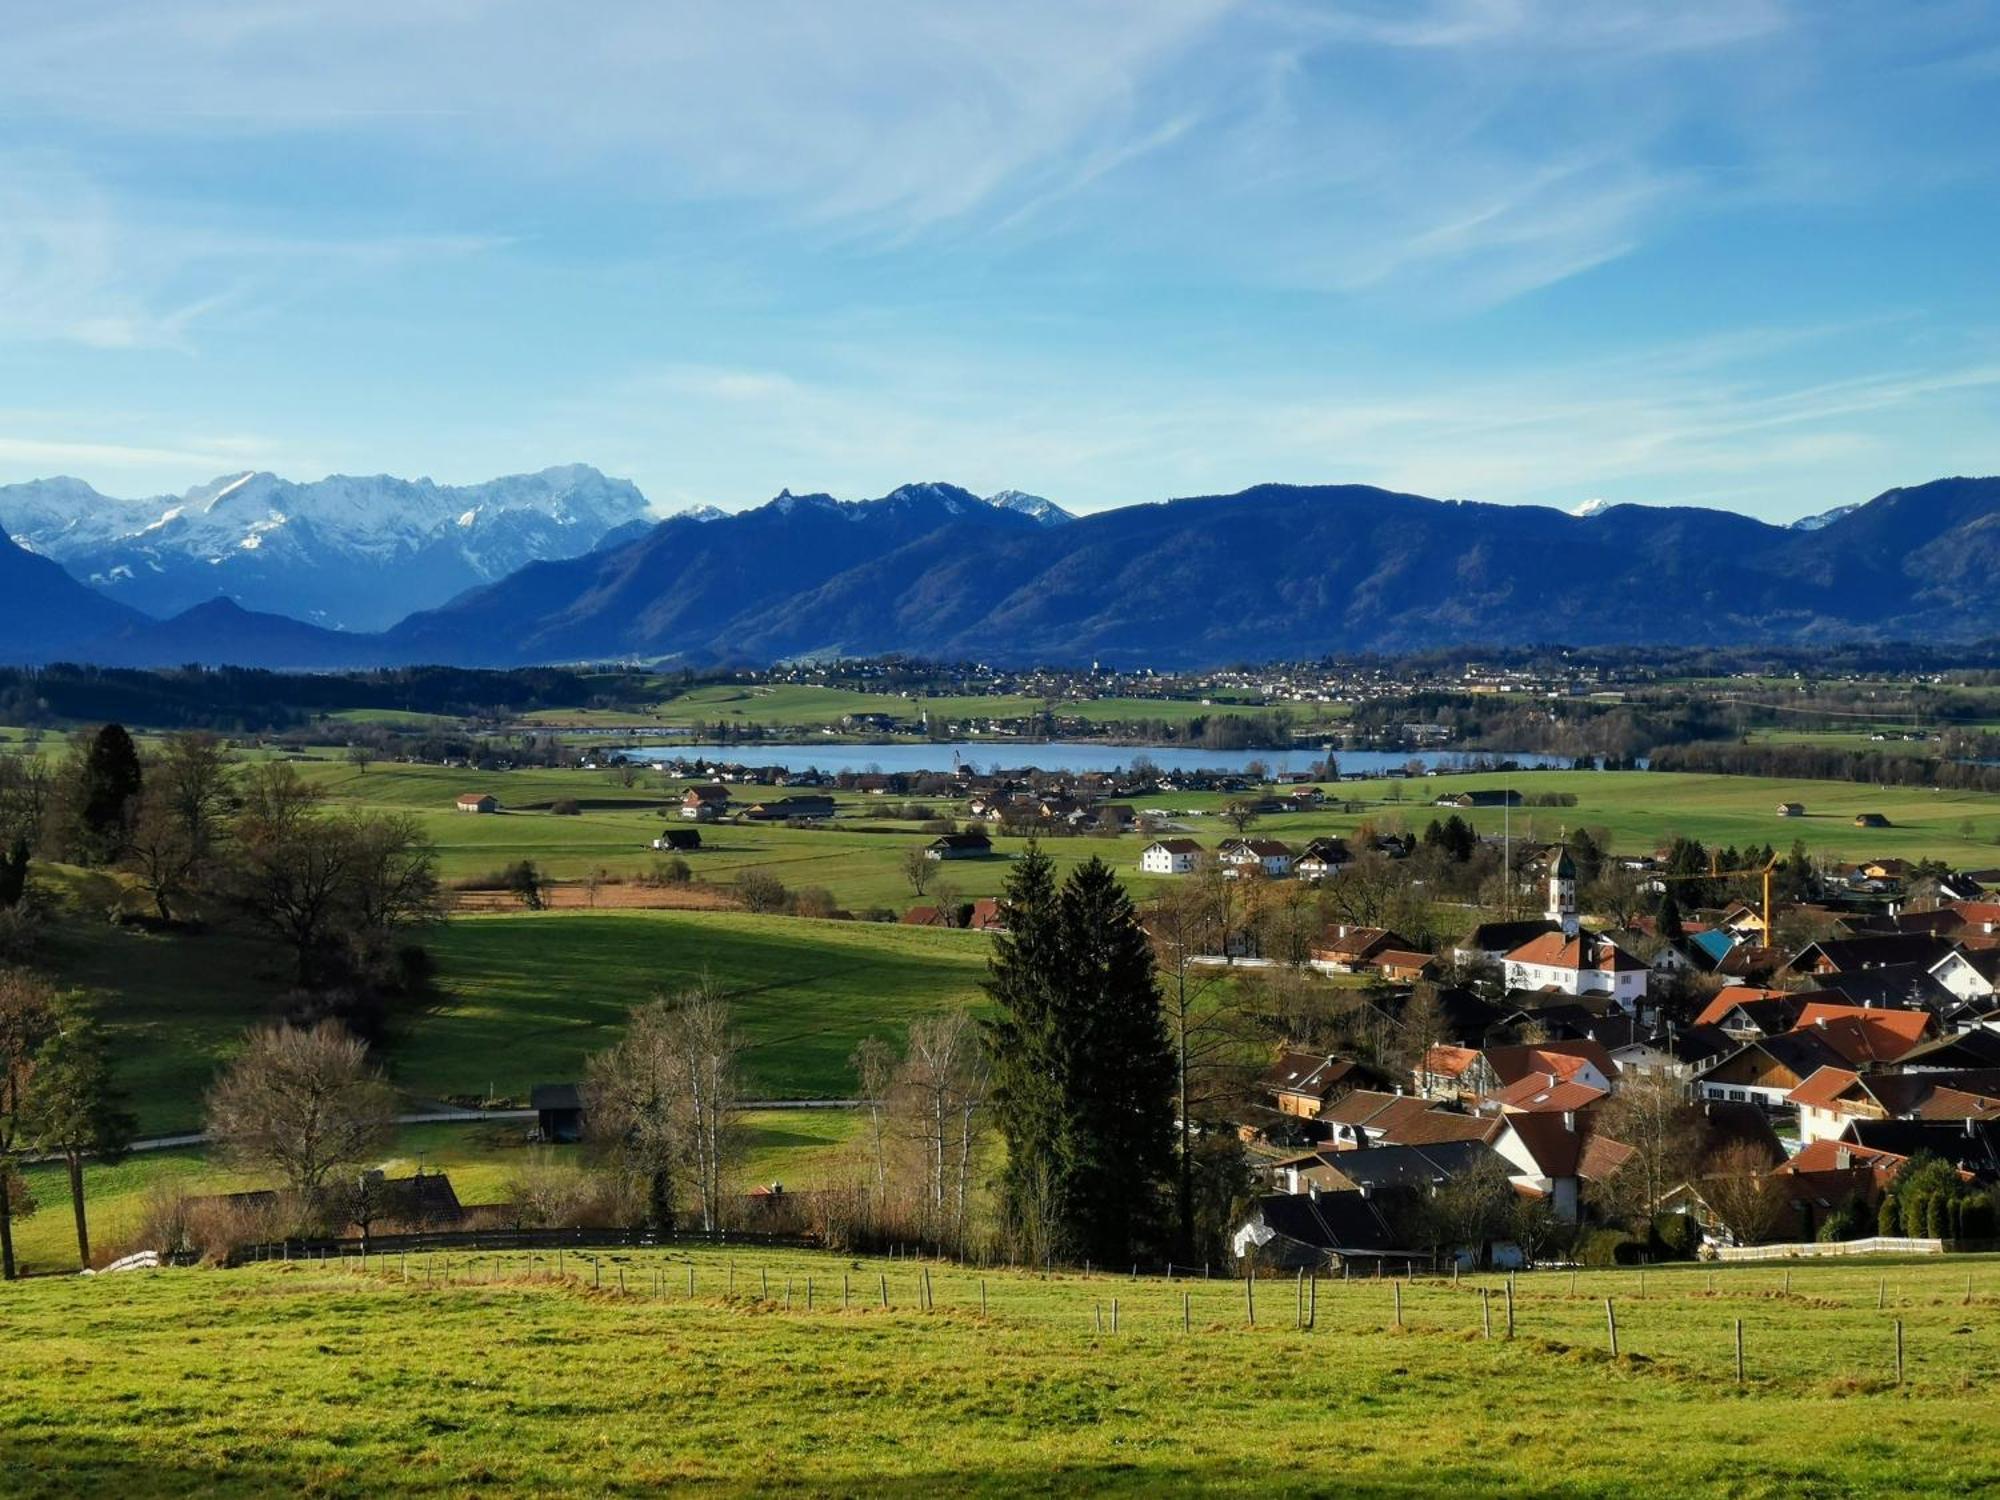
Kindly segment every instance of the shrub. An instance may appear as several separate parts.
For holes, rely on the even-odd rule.
[[[645,877],[645,883],[655,886],[684,885],[690,882],[692,877],[692,868],[684,858],[677,856],[665,859],[656,859]]]
[[[1599,1228],[1586,1233],[1579,1242],[1577,1254],[1578,1261],[1587,1266],[1636,1265],[1642,1261],[1645,1244],[1621,1229]]]
[[[766,871],[750,870],[739,876],[736,883],[738,895],[747,910],[758,913],[772,913],[786,910],[789,904],[789,893],[783,883],[775,876]]]
[[[797,892],[793,902],[793,910],[797,916],[809,918],[830,919],[840,914],[833,894],[824,887],[807,887]]]
[[[1993,1198],[1988,1194],[1982,1193],[1962,1200],[1959,1233],[1965,1239],[1971,1241],[1985,1241],[1995,1238],[1996,1213]]]
[[[579,816],[581,812],[580,803],[574,798],[565,798],[554,801],[550,809],[551,814],[559,816]]]
[[[1652,1224],[1652,1253],[1656,1259],[1671,1260],[1694,1259],[1701,1239],[1700,1227],[1690,1214],[1666,1213],[1655,1217]]]
[[[1878,1235],[1891,1238],[1896,1237],[1900,1234],[1900,1210],[1896,1196],[1891,1193],[1884,1195],[1878,1208],[1876,1230]]]

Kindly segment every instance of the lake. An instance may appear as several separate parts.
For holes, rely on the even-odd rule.
[[[1277,772],[1304,772],[1331,752],[1343,773],[1379,774],[1421,761],[1428,770],[1472,770],[1506,759],[1533,768],[1568,768],[1571,758],[1528,753],[1457,752],[1329,751],[1318,749],[1218,751],[1189,747],[1152,747],[1099,742],[970,741],[947,743],[906,742],[889,744],[748,742],[739,744],[685,743],[634,748],[626,754],[644,760],[706,759],[799,771],[886,773],[952,772],[958,764],[970,764],[976,771],[1034,769],[1063,772],[1098,772],[1120,770],[1142,756],[1163,770],[1240,772],[1254,760]]]

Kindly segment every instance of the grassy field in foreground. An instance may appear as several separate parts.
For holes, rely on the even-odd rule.
[[[533,1163],[582,1164],[583,1147],[531,1145],[524,1121],[491,1121],[402,1127],[388,1151],[371,1165],[399,1177],[418,1169],[446,1171],[462,1204],[481,1205],[504,1201],[510,1176]],[[94,1251],[100,1256],[130,1248],[156,1188],[207,1194],[276,1185],[272,1178],[231,1168],[197,1147],[136,1153],[116,1165],[86,1164],[85,1187]],[[858,1116],[845,1110],[768,1110],[746,1112],[740,1119],[743,1153],[731,1179],[741,1189],[776,1180],[796,1189],[812,1183],[859,1128]],[[35,1273],[73,1269],[76,1250],[66,1175],[58,1164],[27,1167],[25,1174],[39,1209],[14,1225],[17,1252],[26,1271]]]
[[[1498,1277],[1406,1287],[1399,1330],[1388,1283],[1320,1284],[1317,1328],[1297,1329],[1290,1280],[1260,1284],[1257,1328],[1245,1327],[1240,1283],[1021,1276],[932,1267],[933,1309],[920,1310],[913,1263],[748,1250],[567,1255],[562,1282],[521,1254],[435,1261],[144,1273],[102,1280],[49,1279],[0,1288],[10,1355],[0,1366],[0,1452],[13,1494],[638,1494],[683,1484],[718,1493],[945,1493],[1508,1494],[1965,1495],[2000,1485],[1993,1376],[2000,1373],[2000,1267],[1989,1261],[1795,1268],[1789,1295],[1774,1267],[1651,1271],[1642,1297],[1634,1271],[1522,1276],[1515,1339],[1481,1337],[1481,1288],[1498,1296]],[[1749,1382],[1733,1384],[1730,1343],[1735,1319],[1744,1323]],[[1617,1299],[1622,1355],[1605,1353],[1603,1297]],[[1907,1381],[1893,1383],[1893,1320],[1906,1326]]]
[[[607,1046],[632,1006],[710,976],[724,990],[745,1040],[746,1088],[759,1097],[843,1097],[854,1088],[847,1058],[865,1035],[898,1037],[911,1018],[976,1002],[991,943],[980,933],[705,912],[589,911],[459,918],[432,939],[446,1002],[412,1019],[396,1038],[389,1055],[398,1082],[434,1094],[525,1097],[532,1083],[577,1078],[586,1055]]]

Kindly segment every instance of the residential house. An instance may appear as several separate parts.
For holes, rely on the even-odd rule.
[[[1847,1068],[1848,1059],[1814,1030],[1788,1032],[1753,1040],[1696,1075],[1697,1098],[1734,1102],[1754,1102],[1772,1111],[1788,1107],[1788,1095],[1821,1067]]]
[[[2000,947],[1974,949],[1954,949],[1927,970],[1942,986],[1963,1001],[1974,1002],[1991,1000],[2000,989]]]
[[[1454,956],[1463,963],[1489,962],[1498,964],[1503,962],[1507,954],[1549,934],[1562,931],[1559,923],[1542,918],[1480,923],[1454,947]]]
[[[1374,955],[1371,962],[1376,972],[1389,982],[1397,984],[1411,984],[1432,977],[1435,961],[1433,955],[1414,950],[1384,949]]]
[[[1142,850],[1139,867],[1144,874],[1177,876],[1189,874],[1195,870],[1203,854],[1201,846],[1192,838],[1168,838],[1155,841]]]
[[[727,812],[730,802],[730,791],[720,784],[689,788],[683,795],[681,809],[683,818],[700,821],[713,821]]]
[[[1507,1163],[1509,1177],[1517,1189],[1547,1200],[1556,1215],[1568,1223],[1579,1218],[1584,1184],[1608,1177],[1632,1156],[1632,1148],[1588,1130],[1574,1112],[1504,1114],[1490,1148]]]
[[[928,860],[940,861],[990,857],[993,848],[991,839],[979,832],[963,832],[941,835],[926,846],[925,855]]]
[[[2000,1069],[1908,1073],[1858,1073],[1829,1066],[1818,1071],[1787,1096],[1799,1109],[1802,1140],[1839,1138],[1853,1119],[2000,1122]]]
[[[497,797],[489,793],[466,793],[458,796],[455,802],[455,810],[461,813],[478,814],[496,814],[500,806]]]
[[[1358,1061],[1335,1054],[1323,1054],[1285,1050],[1263,1076],[1262,1090],[1271,1097],[1279,1113],[1314,1120],[1336,1101],[1359,1088],[1378,1086],[1386,1081],[1378,1071]]]
[[[1381,952],[1393,950],[1407,952],[1415,950],[1415,945],[1394,930],[1341,924],[1325,930],[1309,949],[1309,960],[1312,966],[1325,972],[1352,973],[1364,972]]]
[[[1283,878],[1290,875],[1294,857],[1291,848],[1281,841],[1261,838],[1240,838],[1223,841],[1218,852],[1219,861],[1232,872],[1253,871],[1269,878]]]
[[[1533,990],[1549,989],[1572,995],[1591,993],[1607,994],[1622,1008],[1634,1012],[1648,995],[1649,965],[1605,939],[1585,932],[1572,937],[1550,932],[1506,954],[1504,961],[1505,982],[1510,989]]]
[[[1727,986],[1718,992],[1696,1016],[1696,1026],[1716,1027],[1739,1043],[1792,1030],[1807,1001],[1801,996],[1796,997],[1789,992],[1753,986]]]
[[[1957,946],[1948,939],[1929,933],[1892,933],[1817,941],[1802,949],[1789,966],[1792,973],[1822,979],[1831,975],[1891,966],[1922,964],[1927,971]]]
[[[1783,802],[1777,805],[1776,815],[1781,818],[1799,818],[1806,816],[1806,809],[1804,804],[1796,802]]]
[[[668,829],[651,841],[651,847],[657,851],[670,851],[678,853],[695,852],[701,848],[701,835],[698,829]]]
[[[1004,904],[999,900],[994,898],[978,898],[971,903],[967,924],[969,930],[993,933],[1007,932]]]
[[[1523,803],[1522,795],[1518,790],[1510,789],[1483,789],[1443,794],[1433,800],[1433,806],[1467,809],[1510,807],[1520,807]]]
[[[1336,837],[1320,837],[1309,841],[1293,866],[1294,874],[1301,879],[1316,882],[1335,875],[1352,861],[1352,855],[1344,841]]]

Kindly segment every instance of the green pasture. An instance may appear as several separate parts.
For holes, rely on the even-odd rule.
[[[1524,1274],[1516,1284],[1514,1338],[1505,1337],[1503,1277],[1426,1280],[1400,1289],[1382,1281],[1319,1282],[1314,1327],[1300,1328],[1291,1278],[1261,1282],[1251,1328],[1241,1282],[1023,1273],[749,1248],[566,1254],[561,1261],[517,1253],[40,1279],[0,1288],[10,1355],[0,1366],[0,1450],[14,1495],[640,1494],[687,1487],[714,1494],[1164,1494],[1413,1496],[1423,1494],[1832,1496],[1983,1493],[2000,1485],[2000,1452],[1989,1435],[2000,1410],[2000,1272],[1990,1259],[1798,1267],[1697,1269],[1634,1271]],[[1605,1298],[1617,1312],[1621,1352],[1607,1352]],[[1737,1385],[1732,1350],[1741,1320],[1747,1379]],[[1899,1384],[1892,1351],[1899,1321],[1907,1355]]]
[[[981,934],[896,926],[753,916],[734,912],[574,911],[457,918],[432,943],[445,1000],[401,1027],[389,1051],[395,1077],[407,1088],[437,1095],[524,1098],[534,1082],[576,1079],[587,1055],[611,1043],[631,1007],[709,978],[726,994],[745,1043],[745,1088],[756,1097],[848,1097],[855,1087],[847,1059],[865,1035],[899,1037],[911,1018],[977,1002],[990,944]]]

